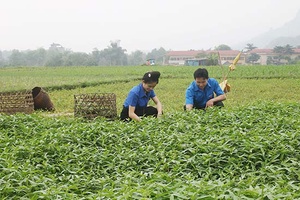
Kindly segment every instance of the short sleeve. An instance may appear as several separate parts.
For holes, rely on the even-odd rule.
[[[189,87],[186,91],[186,95],[185,99],[186,105],[188,104],[192,104],[193,105],[194,104],[193,97],[193,93],[192,88]]]
[[[156,95],[154,91],[152,90],[150,93],[149,97],[152,98],[154,98]]]
[[[214,83],[215,81],[214,86],[215,84],[214,91],[215,92],[217,96],[224,94],[224,92],[221,88],[218,82],[215,80]]]
[[[131,91],[130,92],[128,95],[128,105],[131,106],[136,107],[138,102],[138,95],[135,93]]]

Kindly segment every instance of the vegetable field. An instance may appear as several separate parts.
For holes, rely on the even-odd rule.
[[[8,68],[0,69],[1,91],[21,90],[38,85],[47,89],[56,108],[55,113],[37,112],[32,114],[0,115],[0,199],[217,199],[300,199],[300,116],[300,68],[296,66],[243,66],[232,72],[228,78],[233,90],[228,93],[224,109],[214,108],[202,111],[183,112],[184,90],[192,80],[192,74],[195,68],[187,67],[166,67],[154,66],[154,70],[162,71],[162,76],[155,90],[164,106],[164,115],[161,119],[146,118],[140,123],[132,122],[108,121],[102,118],[87,120],[72,117],[72,109],[74,104],[72,95],[78,93],[101,92],[113,92],[117,94],[119,110],[130,88],[139,83],[139,79],[148,68],[144,67],[113,67],[111,72],[108,67],[102,68],[63,68]],[[219,67],[209,69],[211,76],[220,80],[223,72]],[[18,82],[18,76],[28,80]],[[103,78],[99,80],[100,73]]]

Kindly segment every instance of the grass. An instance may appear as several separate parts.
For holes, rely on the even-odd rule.
[[[157,95],[163,104],[165,112],[180,111],[184,102],[184,97],[186,88],[193,80],[193,73],[196,67],[180,66],[134,66],[130,67],[30,67],[8,68],[0,68],[0,77],[1,91],[31,90],[34,86],[40,86],[49,93],[50,97],[54,104],[57,113],[69,113],[73,112],[74,102],[74,94],[106,92],[117,94],[117,106],[118,112],[121,110],[123,102],[129,90],[134,86],[140,83],[140,79],[146,71],[157,70],[161,72],[161,77],[160,82],[155,89]],[[299,84],[300,74],[300,67],[295,65],[290,66],[238,66],[236,70],[229,73],[228,80],[231,86],[231,92],[227,94],[226,107],[234,107],[256,102],[257,101],[292,102],[300,102]],[[222,75],[228,73],[227,68],[216,67],[207,67],[210,76],[222,82]]]
[[[252,79],[233,79],[229,81],[231,88],[231,92],[227,93],[227,100],[224,102],[226,107],[237,107],[243,105],[251,104],[258,101],[290,102],[299,102],[300,98],[299,87],[297,87],[299,80],[295,79],[277,80],[279,79],[264,79],[260,80]],[[72,90],[64,90],[54,91],[49,94],[56,107],[57,112],[72,112],[74,103],[73,95],[83,93],[112,92],[116,94],[117,98],[117,105],[118,111],[120,111],[127,94],[133,86],[139,84],[139,80],[124,83],[112,84],[105,84],[98,86],[74,89]],[[161,79],[158,85],[156,86],[155,91],[157,95],[163,104],[165,112],[181,111],[184,104],[185,91],[188,85],[192,80],[188,78],[182,79],[166,78],[168,79]]]
[[[38,86],[51,90],[66,89],[73,89],[78,86],[82,87],[99,85],[105,83],[125,82],[140,79],[145,72],[152,70],[157,70],[161,72],[161,79],[170,78],[193,78],[193,73],[197,67],[181,66],[132,66],[130,67],[29,67],[7,68],[0,68],[0,79],[1,91],[11,91],[29,89]],[[239,66],[235,71],[230,73],[229,77],[233,79],[236,78],[241,79],[239,78],[251,79],[262,78],[266,79],[271,78],[294,78],[299,79],[300,75],[300,68],[294,64],[289,66]],[[215,67],[207,67],[210,76],[220,79],[228,72],[226,67],[213,66]]]

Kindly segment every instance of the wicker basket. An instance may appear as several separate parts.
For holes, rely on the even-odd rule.
[[[0,113],[10,114],[14,114],[20,112],[28,114],[32,113],[34,110],[34,104],[33,100],[32,93],[31,91],[25,91],[21,92],[8,92],[0,93]]]
[[[116,99],[116,95],[113,93],[92,93],[90,94],[82,94],[74,95],[75,104],[74,111],[74,116],[77,117],[83,117],[88,119],[92,119],[99,116],[111,119],[113,119],[117,117]]]

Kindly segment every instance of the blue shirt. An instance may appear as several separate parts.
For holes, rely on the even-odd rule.
[[[213,98],[214,98],[214,93],[218,96],[224,94],[224,93],[219,84],[214,78],[209,78],[205,87],[202,91],[196,83],[196,81],[193,81],[189,86],[186,91],[186,104],[191,104],[194,106],[192,107],[200,108],[204,108],[206,105],[207,101],[208,101]]]
[[[153,90],[152,90],[149,92],[147,94],[143,88],[142,83],[140,83],[140,84],[132,88],[129,93],[123,105],[127,108],[130,106],[137,107],[135,108],[140,108],[147,107],[148,103],[150,99],[156,96]]]

